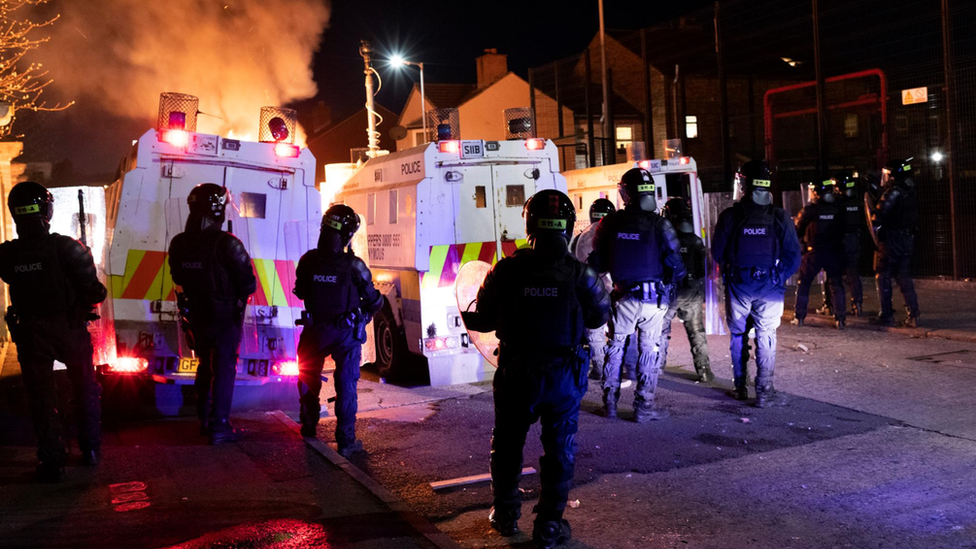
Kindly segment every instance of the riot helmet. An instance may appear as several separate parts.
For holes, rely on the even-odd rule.
[[[678,232],[689,233],[694,233],[693,220],[693,213],[686,199],[677,197],[673,197],[668,200],[663,209],[663,216],[671,222],[674,227]]]
[[[832,178],[835,185],[835,192],[843,195],[848,198],[853,198],[857,196],[858,184],[857,178],[854,175],[847,171],[837,171]]]
[[[772,204],[771,181],[771,172],[765,161],[759,160],[751,160],[744,163],[735,174],[735,192],[738,199],[749,201],[764,206]]]
[[[913,157],[901,160],[893,160],[886,163],[882,170],[882,186],[886,188],[893,186],[895,184],[904,182],[910,178],[912,174],[912,163]]]
[[[591,205],[589,209],[589,216],[591,224],[599,222],[602,218],[611,213],[615,212],[615,206],[611,201],[605,198],[597,198]]]
[[[8,197],[8,207],[16,224],[31,219],[37,219],[48,225],[53,215],[53,196],[45,187],[38,183],[29,181],[16,184],[10,191]]]
[[[224,221],[226,207],[228,200],[228,193],[226,188],[213,183],[203,183],[198,185],[192,190],[188,196],[187,201],[191,215],[205,218],[214,222],[219,225]]]
[[[541,235],[549,234],[563,236],[567,244],[572,237],[576,216],[576,210],[570,198],[565,194],[557,190],[549,189],[540,191],[531,197],[524,205],[523,214],[528,239],[532,240]]]
[[[348,246],[353,236],[358,230],[360,226],[360,221],[359,217],[352,208],[344,204],[335,204],[330,207],[323,216],[321,224],[321,233],[320,240],[330,235],[334,235],[336,241],[339,245],[340,249]]]
[[[626,207],[637,207],[644,211],[655,211],[657,208],[656,202],[655,187],[653,179],[648,171],[637,167],[629,170],[623,174],[618,185],[618,191]]]
[[[823,179],[809,184],[809,187],[813,201],[823,201],[827,203],[833,203],[836,197],[835,192],[836,185],[834,179]]]

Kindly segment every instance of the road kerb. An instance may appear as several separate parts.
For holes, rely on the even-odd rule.
[[[387,505],[432,543],[440,549],[461,549],[459,545],[449,536],[438,529],[425,518],[405,504],[375,480],[335,451],[326,443],[320,439],[303,437],[305,443],[329,461],[340,468]],[[301,425],[281,411],[268,412],[300,436]]]
[[[883,326],[872,322],[867,318],[848,317],[845,326],[849,329],[890,332],[913,338],[932,338],[968,342],[976,342],[976,332],[962,330],[944,329],[911,328],[900,326]],[[804,326],[833,328],[834,318],[825,316],[819,315],[808,315],[804,320]],[[783,314],[782,323],[788,323],[793,319],[792,314]]]

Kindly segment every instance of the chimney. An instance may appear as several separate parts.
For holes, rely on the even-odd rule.
[[[477,69],[477,88],[481,89],[493,83],[504,76],[508,73],[507,62],[507,55],[497,53],[497,49],[484,49],[485,53],[476,59]]]

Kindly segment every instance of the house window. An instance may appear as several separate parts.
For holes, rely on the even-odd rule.
[[[375,222],[375,212],[376,206],[375,193],[367,193],[366,217],[367,225],[373,225]]]
[[[618,150],[625,151],[628,145],[632,144],[633,142],[634,131],[632,126],[617,126],[615,129],[615,139]]]
[[[266,195],[261,193],[256,193],[242,192],[240,202],[240,217],[245,218],[253,218],[264,219],[266,212]]]
[[[508,185],[506,188],[506,206],[514,206],[521,207],[525,204],[524,185]]]
[[[389,224],[396,224],[398,215],[398,191],[395,189],[389,191]]]
[[[857,138],[859,131],[859,116],[855,113],[849,113],[845,115],[844,128],[844,133],[847,138]]]
[[[413,141],[414,146],[417,146],[425,144],[427,142],[425,134],[422,130],[416,130],[413,134]]]
[[[698,125],[697,116],[685,116],[686,130],[686,138],[691,139],[698,138]]]
[[[476,208],[486,208],[486,202],[487,204],[486,195],[486,186],[476,186],[475,191],[475,196]]]

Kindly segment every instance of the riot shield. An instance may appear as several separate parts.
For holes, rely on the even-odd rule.
[[[459,311],[468,311],[470,306],[473,311],[479,289],[491,267],[489,263],[477,260],[466,262],[459,270],[455,280],[455,293]],[[469,339],[483,356],[488,363],[497,368],[498,360],[497,353],[499,342],[494,332],[486,333],[477,332],[467,329]]]
[[[878,229],[880,229],[880,226],[876,227],[873,223],[872,216],[876,203],[876,200],[870,192],[864,192],[864,210],[869,234],[876,248],[879,248],[879,240],[877,234]]]

